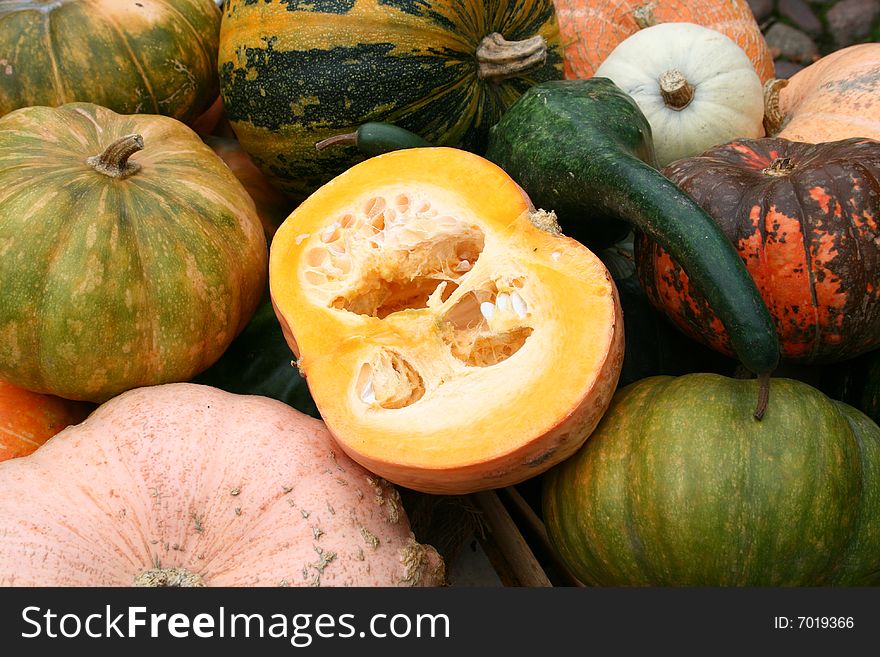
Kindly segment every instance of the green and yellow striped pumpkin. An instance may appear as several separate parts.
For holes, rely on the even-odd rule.
[[[268,265],[266,240],[253,201],[222,160],[191,130],[175,119],[154,115],[120,115],[96,105],[76,103],[57,108],[37,107],[19,109],[0,119],[0,379],[33,391],[99,403],[132,387],[187,380],[215,362],[252,316],[265,289]]]
[[[190,124],[215,100],[218,93],[216,62],[218,49],[220,14],[213,0],[0,0],[0,116],[18,108],[39,105],[55,106],[77,101],[96,103],[121,113],[146,113],[168,115]]]
[[[335,134],[351,132],[365,122],[380,121],[399,125],[438,145],[458,146],[480,153],[484,150],[488,131],[505,109],[530,86],[538,82],[562,77],[561,48],[552,0],[230,0],[225,5],[221,27],[219,69],[224,108],[239,141],[258,166],[281,188],[300,199],[360,159],[354,146],[316,150],[315,143]]]

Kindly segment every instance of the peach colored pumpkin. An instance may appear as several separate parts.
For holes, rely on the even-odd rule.
[[[690,22],[719,31],[733,40],[746,52],[762,82],[774,77],[774,65],[772,55],[746,0],[618,0],[611,2],[604,0],[554,0],[564,51],[564,70],[566,79],[591,77],[599,66],[618,44],[641,28],[654,23],[679,22]]]
[[[0,463],[0,586],[202,586],[374,586],[437,585],[443,582],[444,564],[434,549],[416,542],[395,489],[348,459],[331,439],[323,424],[277,401],[258,396],[238,396],[209,387],[184,383],[142,388],[125,393],[102,405],[84,423],[64,430],[34,454]]]
[[[768,133],[788,140],[815,143],[834,141],[855,137],[863,137],[880,140],[880,43],[864,43],[833,52],[798,72],[788,79],[769,83],[767,90],[766,126]]]
[[[81,422],[94,408],[93,404],[68,400],[53,396],[32,392],[0,380],[0,461],[28,455],[34,451],[53,436],[69,425]]]

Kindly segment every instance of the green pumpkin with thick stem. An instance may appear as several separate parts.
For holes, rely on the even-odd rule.
[[[268,256],[265,236],[251,198],[220,158],[191,130],[175,119],[153,115],[120,115],[97,105],[77,103],[55,108],[22,108],[0,119],[0,378],[20,387],[72,399],[100,402],[133,387],[187,380],[216,361],[253,315],[266,285]]]
[[[714,374],[693,374],[680,377],[652,377],[619,390],[602,421],[578,453],[546,474],[543,483],[543,513],[551,541],[576,576],[587,584],[607,586],[762,586],[873,585],[880,583],[880,428],[859,411],[830,399],[805,383],[773,378],[771,403],[762,421],[754,421],[747,413],[755,394],[756,381],[731,379]]]
[[[221,14],[212,0],[25,0],[0,0],[0,116],[21,107],[44,105],[55,106],[73,102],[95,103],[121,113],[146,113],[167,115],[190,124],[216,99],[219,87],[216,65]]]

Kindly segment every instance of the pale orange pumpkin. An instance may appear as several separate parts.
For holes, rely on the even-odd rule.
[[[0,586],[405,586],[442,584],[444,564],[434,549],[416,542],[396,490],[352,461],[335,445],[323,424],[273,399],[236,395],[205,386],[183,383],[141,388],[120,395],[98,408],[85,422],[62,431],[32,455],[0,463]]]
[[[689,22],[716,30],[728,36],[747,53],[763,83],[774,76],[774,65],[771,53],[749,6],[745,0],[618,0],[614,2],[603,0],[554,0],[564,52],[564,71],[567,79],[592,77],[598,67],[618,44],[641,28],[657,23],[674,22]]]
[[[768,134],[794,141],[817,143],[835,141],[856,137],[868,138],[880,140],[880,43],[864,43],[830,53],[797,73],[787,80],[772,80],[765,86],[765,127]]]
[[[50,438],[71,424],[78,424],[94,409],[94,405],[37,393],[0,381],[0,461],[27,455],[33,452]]]
[[[623,325],[617,292],[604,264],[582,244],[559,234],[554,218],[533,209],[517,184],[498,166],[474,154],[451,148],[416,148],[384,154],[356,165],[318,190],[292,213],[275,234],[270,254],[270,288],[277,315],[321,415],[344,450],[363,466],[395,483],[428,493],[466,493],[508,485],[536,476],[575,451],[589,436],[611,399],[623,361]]]

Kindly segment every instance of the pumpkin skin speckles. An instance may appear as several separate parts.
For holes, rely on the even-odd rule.
[[[217,96],[219,86],[216,67],[221,12],[210,0],[0,0],[0,116],[22,107],[42,105],[55,106],[77,101],[95,103],[121,113],[151,113],[171,116],[187,123],[193,122]]]
[[[702,156],[676,161],[664,169],[664,174],[690,194],[719,224],[738,249],[772,314],[783,350],[783,358],[793,363],[837,362],[880,347],[880,143],[862,138],[813,145],[780,139],[738,140],[706,151]],[[730,353],[727,338],[703,299],[690,288],[685,274],[658,247],[642,237],[637,243],[640,277],[652,302],[663,309],[683,330],[722,352]]]
[[[56,108],[41,107],[23,108],[0,118],[0,290],[0,378],[28,390],[99,403],[129,388],[189,379],[216,361],[254,313],[266,283],[267,242],[252,199],[225,164],[193,131],[174,119],[153,115],[120,115],[93,104],[75,103]],[[108,153],[110,145],[141,136],[143,148],[126,163],[140,168],[124,177],[113,177],[87,163],[92,156]]]

